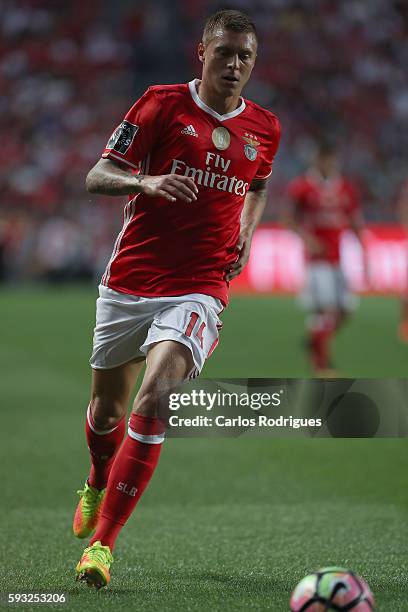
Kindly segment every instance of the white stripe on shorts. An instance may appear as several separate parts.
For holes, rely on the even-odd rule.
[[[102,278],[101,283],[106,286],[108,283],[110,278],[111,266],[118,253],[120,249],[121,242],[124,234],[129,224],[133,217],[135,212],[136,196],[125,206],[124,215],[124,221],[122,229],[120,233],[119,233],[115,242],[111,257],[106,268],[106,270]]]

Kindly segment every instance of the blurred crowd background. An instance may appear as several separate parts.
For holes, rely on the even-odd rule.
[[[265,219],[278,219],[285,204],[285,190],[289,180],[305,168],[313,154],[317,140],[323,136],[336,143],[346,173],[356,181],[362,195],[365,218],[373,222],[396,222],[396,196],[407,174],[406,161],[408,146],[408,3],[404,0],[237,0],[232,4],[200,0],[147,1],[45,0],[0,0],[0,278],[9,281],[33,278],[53,280],[98,277],[111,251],[113,238],[121,223],[122,200],[88,196],[83,185],[87,172],[98,159],[108,137],[136,98],[151,84],[185,82],[201,74],[196,49],[206,17],[219,8],[237,8],[249,12],[259,29],[260,44],[257,66],[243,95],[273,110],[281,120],[283,132],[282,145],[277,158]]]

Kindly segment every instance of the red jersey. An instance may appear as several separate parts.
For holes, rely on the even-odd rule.
[[[236,246],[240,230],[240,217],[246,194],[253,178],[265,179],[272,173],[272,162],[278,146],[280,133],[279,122],[274,114],[243,98],[238,108],[222,116],[202,102],[198,95],[195,80],[187,84],[170,85],[150,87],[129,111],[108,142],[102,156],[123,163],[133,169],[147,175],[160,175],[176,173],[192,178],[198,188],[197,201],[189,204],[182,201],[170,202],[162,198],[154,198],[139,194],[130,197],[124,211],[124,222],[101,283],[117,291],[146,297],[173,296],[194,293],[203,293],[227,302],[227,284],[224,278],[225,268],[237,258]]]
[[[322,178],[317,172],[310,171],[305,175],[295,179],[289,184],[289,194],[294,206],[296,215],[300,223],[305,230],[319,241],[323,248],[322,254],[307,254],[309,259],[326,261],[337,264],[340,259],[340,241],[341,233],[350,226],[351,219],[359,209],[359,201],[356,189],[350,182],[340,176],[327,179]]]

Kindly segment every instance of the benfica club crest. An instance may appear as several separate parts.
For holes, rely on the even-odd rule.
[[[247,133],[244,134],[243,138],[247,144],[244,147],[244,152],[246,157],[251,161],[255,161],[257,154],[257,148],[260,144],[255,135]]]

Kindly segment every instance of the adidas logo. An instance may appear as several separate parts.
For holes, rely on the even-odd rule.
[[[198,135],[194,127],[191,124],[187,126],[182,130],[181,131],[182,134],[186,134],[191,136],[198,137]]]

